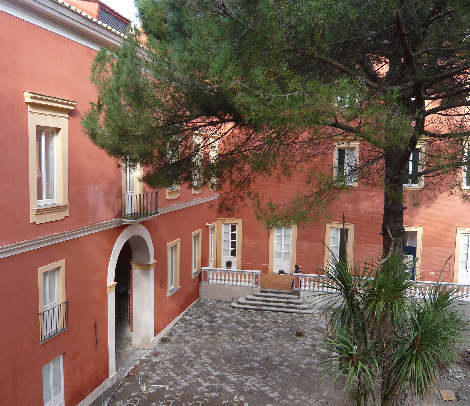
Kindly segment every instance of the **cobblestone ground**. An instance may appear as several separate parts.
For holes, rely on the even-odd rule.
[[[268,406],[295,405],[309,406],[324,405],[353,405],[339,385],[335,390],[319,365],[323,352],[318,346],[324,331],[325,320],[318,314],[308,315],[250,311],[231,308],[228,302],[199,300],[155,347],[144,354],[131,372],[93,402],[93,406],[106,405],[191,406],[214,405]],[[423,402],[414,399],[407,405],[470,405],[470,351],[465,351],[463,359],[438,380],[438,389]],[[440,389],[450,389],[457,396],[455,401],[443,401]],[[303,337],[295,335],[298,330],[303,331]]]
[[[318,363],[323,352],[318,346],[324,327],[324,319],[317,315],[307,315],[252,311],[233,309],[228,302],[200,300],[183,316],[162,341],[139,360],[139,364],[127,376],[96,400],[92,405],[173,405],[240,405],[244,406],[311,405],[349,405],[341,389],[333,390]],[[298,329],[305,334],[301,337],[295,336]],[[147,390],[141,391],[144,384]]]

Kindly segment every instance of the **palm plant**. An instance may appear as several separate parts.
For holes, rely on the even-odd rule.
[[[336,293],[324,297],[323,310],[330,315],[328,332],[322,344],[329,353],[324,362],[328,372],[334,375],[334,383],[342,376],[346,376],[345,387],[359,406],[370,404],[392,405],[403,397],[405,390],[412,395],[424,396],[435,384],[439,371],[455,362],[459,346],[465,335],[466,321],[453,305],[458,296],[455,291],[438,282],[430,292],[422,292],[419,298],[408,295],[412,283],[402,255],[392,252],[386,259],[374,258],[361,268],[358,264],[334,258],[326,272],[329,283],[335,287]]]

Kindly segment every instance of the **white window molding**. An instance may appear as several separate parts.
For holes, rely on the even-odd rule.
[[[325,237],[325,242],[329,245],[325,248],[324,265],[327,269],[334,254],[338,259],[341,248],[340,243],[341,235],[343,227],[343,223],[330,223],[326,224]],[[347,234],[346,243],[346,253],[349,261],[353,260],[354,234],[354,224],[345,223],[344,228]]]
[[[271,273],[279,273],[279,270],[283,270],[286,273],[294,273],[294,266],[296,262],[296,251],[297,229],[297,225],[292,225],[287,227],[278,227],[270,229],[269,248],[269,258],[268,271]]]
[[[168,291],[167,295],[169,296],[175,292],[179,286],[180,262],[180,238],[171,242],[167,243],[167,266],[168,274],[167,291]]]
[[[57,406],[65,404],[64,397],[64,380],[63,353],[61,355],[42,367],[43,389],[43,402],[44,406]]]
[[[217,244],[216,227],[216,223],[213,223],[209,225],[209,242],[208,246],[209,250],[208,255],[208,266],[211,267],[215,267],[216,265],[216,255],[217,249],[216,251]]]
[[[406,167],[405,168],[405,173],[407,176],[408,182],[404,183],[403,186],[405,189],[412,190],[417,190],[421,189],[424,185],[424,177],[416,175],[422,170],[424,165],[425,145],[425,141],[423,142],[419,142],[414,150],[411,154]]]
[[[193,277],[197,276],[199,273],[201,269],[201,245],[202,229],[200,229],[193,232],[192,233],[192,259],[191,272]]]
[[[219,150],[219,137],[221,137],[217,135],[213,135],[210,139],[209,150],[209,161],[211,165],[215,165],[217,162]],[[216,190],[219,186],[219,184],[217,176],[213,175],[210,180],[209,182],[209,186],[210,190]]]
[[[217,268],[226,268],[228,260],[232,262],[231,267],[233,269],[241,269],[242,241],[242,219],[230,218],[219,218],[217,221],[217,228],[216,233],[217,237],[217,241],[216,245],[217,249]]]
[[[464,143],[464,155],[465,159],[469,160],[469,164],[468,162],[467,165],[463,165],[462,168],[462,181],[461,186],[463,190],[470,190],[470,150],[469,141],[467,138]]]
[[[65,261],[64,259],[38,268],[38,282],[40,325],[40,342],[42,343],[52,338],[67,328],[66,310],[65,277]]]
[[[193,156],[192,160],[193,164],[192,177],[192,194],[198,194],[202,192],[202,164],[203,158],[204,140],[203,135],[199,134],[193,134]]]
[[[334,147],[333,162],[334,178],[346,186],[358,187],[358,178],[357,169],[359,162],[359,153],[360,141],[342,141],[340,142],[335,142]]]
[[[454,260],[454,283],[470,284],[470,228],[457,228],[456,239],[455,253]]]

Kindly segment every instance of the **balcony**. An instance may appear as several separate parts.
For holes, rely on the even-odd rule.
[[[121,217],[124,222],[135,222],[150,217],[156,216],[158,213],[158,191],[151,191],[140,194],[126,193],[121,196]]]
[[[40,342],[42,343],[50,339],[64,331],[68,328],[68,320],[67,301],[66,301],[45,310],[41,313],[39,313],[40,331]]]

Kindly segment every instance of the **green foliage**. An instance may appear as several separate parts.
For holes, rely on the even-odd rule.
[[[364,265],[362,269],[357,265],[334,259],[327,271],[328,283],[335,287],[336,293],[324,297],[324,309],[329,315],[329,330],[322,346],[330,352],[324,362],[336,383],[341,376],[345,376],[345,386],[358,405],[367,405],[371,398],[380,400],[381,405],[391,405],[402,396],[405,389],[413,395],[423,396],[435,385],[439,372],[453,363],[457,357],[459,345],[463,343],[468,321],[456,309],[454,304],[458,297],[457,291],[438,282],[429,292],[422,292],[418,298],[408,295],[412,283],[409,279],[409,272],[403,261],[403,256],[393,253],[386,260],[375,259]]]
[[[379,168],[375,183],[385,187],[385,222],[398,241],[402,233],[403,171],[411,153],[421,139],[438,140],[441,147],[426,156],[422,174],[429,176],[452,173],[467,161],[462,148],[455,148],[469,134],[466,119],[455,108],[467,106],[470,89],[468,76],[470,40],[470,4],[467,0],[346,1],[324,0],[137,0],[143,31],[131,33],[119,49],[98,52],[92,71],[92,80],[98,91],[98,100],[83,117],[83,124],[91,139],[114,157],[142,163],[147,169],[144,181],[155,187],[167,186],[176,182],[191,183],[195,162],[192,141],[196,133],[203,133],[205,148],[210,142],[210,135],[218,133],[223,146],[215,163],[206,157],[201,161],[202,187],[217,174],[220,185],[229,184],[239,197],[260,176],[270,176],[289,162],[294,166],[324,154],[333,137],[349,136],[366,141],[377,153],[369,160],[361,156],[360,174],[370,168]],[[281,215],[267,207],[269,225],[278,217],[282,221],[307,221],[325,212],[317,184],[308,184],[309,192],[294,196],[293,205]],[[429,114],[446,113],[445,120],[435,120]],[[177,160],[167,158],[177,146],[179,152]],[[338,184],[328,182],[333,191],[330,196],[337,196]]]

